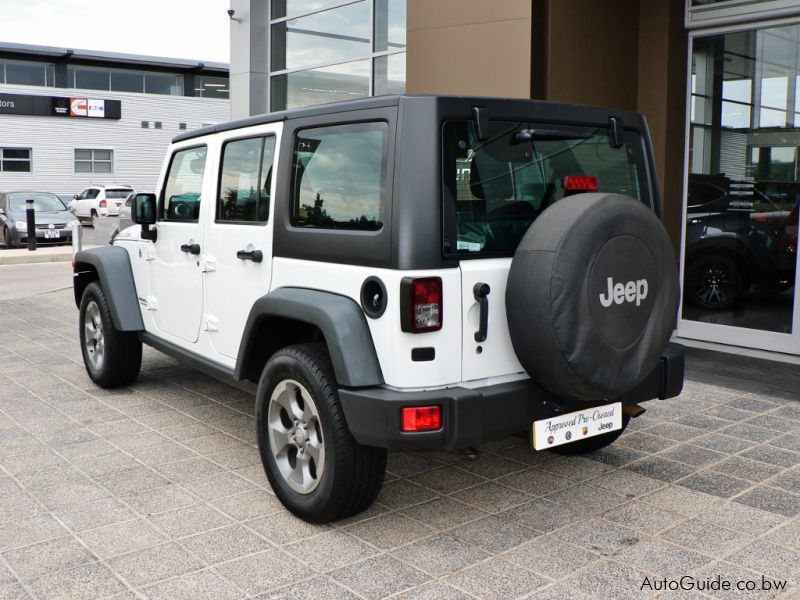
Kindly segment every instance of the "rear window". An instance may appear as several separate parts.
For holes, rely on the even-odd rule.
[[[612,147],[607,128],[585,127],[524,122],[491,121],[487,139],[478,141],[473,121],[445,121],[443,128],[443,185],[444,215],[443,250],[445,255],[509,255],[515,250],[531,223],[549,206],[568,195],[579,193],[580,189],[564,189],[596,184],[597,191],[625,194],[652,206],[652,199],[645,168],[642,139],[638,132],[625,131],[623,147]]]
[[[132,189],[106,189],[106,199],[122,199],[126,198],[131,193]]]

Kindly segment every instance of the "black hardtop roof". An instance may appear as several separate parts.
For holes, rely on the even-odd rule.
[[[390,95],[343,101],[258,115],[207,126],[180,134],[173,138],[174,143],[196,138],[211,134],[292,119],[302,118],[360,110],[396,106],[405,100],[422,99],[450,101],[455,104],[465,104],[481,106],[502,104],[511,107],[536,105],[545,106],[552,110],[564,109],[567,113],[574,113],[575,109],[590,111],[595,115],[602,114],[607,116],[612,114],[626,117],[626,124],[637,123],[641,117],[637,113],[611,108],[527,99],[472,96],[395,95]]]

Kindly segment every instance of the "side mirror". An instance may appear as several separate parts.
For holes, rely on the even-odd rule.
[[[141,235],[143,239],[147,239],[152,241],[156,241],[156,230],[151,230],[150,225],[156,224],[157,204],[156,195],[151,193],[141,193],[134,196],[131,214],[131,218],[134,223],[141,225]]]
[[[5,210],[2,208],[0,208],[0,215],[5,215]]]
[[[74,194],[73,197],[74,200],[78,200],[79,199],[79,195],[78,194]]]

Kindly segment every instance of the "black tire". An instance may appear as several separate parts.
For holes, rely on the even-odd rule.
[[[92,228],[96,227],[96,224],[99,218],[98,214],[93,208],[90,213],[90,221]]]
[[[14,243],[10,233],[7,226],[4,229],[4,239],[5,245],[7,249],[13,249],[16,247]]]
[[[623,434],[627,427],[630,420],[629,415],[622,414],[622,428],[614,431],[560,446],[555,447],[552,449],[555,453],[567,456],[572,456],[585,454],[597,451],[612,444]]]
[[[323,344],[300,344],[285,348],[273,355],[267,363],[260,378],[256,399],[256,424],[258,445],[266,475],[277,496],[287,509],[300,518],[313,523],[332,522],[358,513],[370,506],[380,491],[385,474],[387,455],[386,449],[359,445],[350,433],[339,400],[336,381],[327,351]],[[313,473],[320,475],[311,484],[314,488],[303,492],[293,489],[288,477],[282,473],[277,461],[281,460],[284,469],[291,468],[291,453],[294,452],[295,466],[302,450],[294,447],[298,425],[281,408],[280,402],[272,403],[271,398],[279,384],[294,395],[295,401],[317,412],[315,426],[306,430],[305,412],[300,420],[304,431],[309,431],[305,444],[307,448],[313,436],[323,448],[321,456],[322,469],[313,466]],[[273,452],[270,435],[270,406],[273,406],[273,419],[277,415],[288,432],[285,453]],[[302,392],[298,386],[290,389],[295,383],[300,385],[312,400],[312,406],[302,400]],[[305,456],[310,472],[313,457]]]
[[[92,282],[85,289],[81,300],[79,321],[80,341],[85,367],[91,379],[102,388],[115,388],[129,385],[136,379],[140,371],[142,355],[142,345],[135,332],[120,332],[115,328],[107,300],[101,287],[98,282]],[[90,352],[87,341],[94,339],[87,336],[87,311],[91,322],[88,329],[96,329],[95,320],[99,320],[102,349],[96,339],[94,343],[94,355]],[[100,361],[96,358],[100,354]]]
[[[688,264],[685,279],[685,291],[687,299],[694,305],[707,310],[726,310],[732,308],[740,297],[744,289],[744,275],[736,261],[731,257],[721,254],[707,254],[694,259]]]

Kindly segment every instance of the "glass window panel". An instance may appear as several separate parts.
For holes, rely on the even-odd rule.
[[[229,98],[229,82],[228,78],[221,77],[199,76],[195,78],[195,94],[201,97],[225,99]]]
[[[110,81],[111,79],[111,90],[115,91],[132,92],[138,92],[140,93],[144,91],[144,76],[142,72],[135,71],[115,69],[111,71]]]
[[[406,53],[395,54],[376,57],[374,61],[374,95],[382,95],[403,94],[405,90],[406,68]]]
[[[369,96],[369,73],[371,66],[371,60],[367,59],[343,64],[280,75],[272,78],[272,110],[279,110],[308,106]]]
[[[227,221],[254,222],[258,221],[259,173],[263,138],[259,137],[230,142],[224,145],[217,215],[217,219]]]
[[[30,161],[16,161],[2,160],[2,170],[8,172],[31,172],[31,165]]]
[[[300,18],[282,22],[272,26],[272,70],[278,70],[299,68],[322,62],[339,62],[359,56],[371,54],[370,41],[371,19],[369,2],[363,1],[358,3]]]
[[[0,83],[4,83],[5,81],[5,63],[2,61],[0,61]]]
[[[111,156],[112,152],[109,150],[94,150],[94,156],[95,160],[111,160]]]
[[[294,147],[294,165],[292,225],[299,227],[374,230],[382,228],[386,171],[388,127],[387,123],[361,123],[303,130],[297,134]]]
[[[75,88],[75,70],[74,66],[68,65],[67,68],[67,88]]]
[[[378,52],[387,50],[405,48],[406,44],[406,0],[375,0],[375,51]]]
[[[109,162],[94,162],[94,173],[112,173],[112,164]]]
[[[707,96],[704,106],[697,102],[695,119],[704,121],[707,126],[692,126],[689,155],[690,169],[684,231],[683,319],[711,324],[784,333],[792,333],[797,251],[797,216],[800,209],[800,175],[798,166],[799,130],[786,124],[798,124],[800,92],[799,24],[694,38],[692,50],[696,92]],[[714,127],[715,119],[701,119],[700,112],[721,116],[721,127]],[[714,83],[725,77],[721,90]],[[781,131],[768,131],[776,126]]]
[[[99,69],[83,67],[74,67],[75,77],[75,87],[81,89],[86,89],[109,90],[109,69]]]
[[[92,163],[88,161],[75,161],[75,173],[92,173]]]
[[[55,86],[55,70],[54,65],[48,64],[46,68],[46,85],[51,87]]]
[[[145,73],[145,92],[151,94],[174,95],[183,95],[182,79],[174,74],[150,73]]]
[[[272,6],[271,17],[274,19],[301,14],[324,9],[337,4],[341,4],[344,0],[272,0]]]
[[[75,160],[91,160],[92,156],[91,150],[75,150]]]
[[[203,178],[206,162],[207,148],[204,146],[178,151],[172,157],[162,200],[162,218],[166,220],[185,221],[197,221],[199,215]]]
[[[31,85],[42,86],[46,84],[45,75],[45,65],[40,63],[6,62],[6,83],[20,85]]]
[[[747,128],[751,126],[750,117],[750,106],[745,104],[741,104],[730,102],[722,102],[722,108],[721,123],[722,127],[739,128]]]
[[[7,148],[2,150],[2,157],[5,159],[21,159],[30,160],[30,149],[9,149]]]

